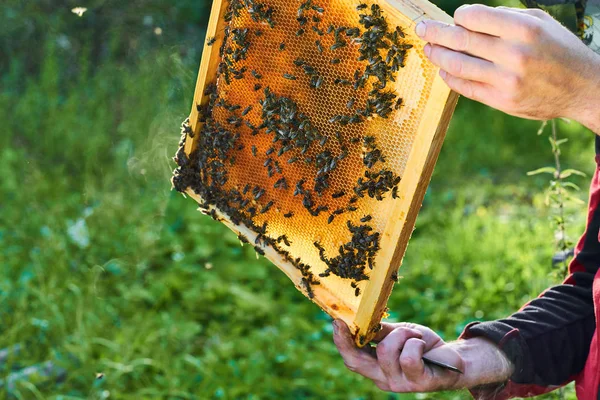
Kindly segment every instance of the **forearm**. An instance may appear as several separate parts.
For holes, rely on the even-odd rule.
[[[577,69],[574,73],[580,76],[580,87],[573,88],[575,93],[567,94],[574,97],[572,106],[568,113],[564,117],[575,120],[585,126],[600,136],[600,55],[590,52],[588,65],[579,65]]]
[[[449,344],[457,351],[463,360],[464,364],[464,370],[454,389],[472,388],[477,386],[495,383],[501,383],[507,381],[513,372],[513,366],[509,361],[501,350],[492,342],[484,338],[477,337],[470,339],[457,341]]]

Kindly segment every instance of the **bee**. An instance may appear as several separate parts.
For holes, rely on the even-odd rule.
[[[328,224],[331,224],[333,221],[335,217],[334,213],[333,215],[332,213],[328,218]]]
[[[257,154],[257,149],[255,145],[252,145],[251,149],[252,153],[252,154],[255,158]]]
[[[272,147],[271,147],[266,151],[266,155],[269,155],[273,153],[275,149]]]
[[[346,194],[345,193],[343,190],[339,190],[341,191],[336,192],[331,195],[331,197],[335,199],[338,198],[342,197]]]
[[[269,211],[269,210],[272,206],[275,203],[271,200],[261,209],[260,213],[263,214]]]
[[[355,290],[355,295],[357,298],[360,294],[360,288],[356,287]]]
[[[251,184],[247,183],[244,188],[243,190],[243,194],[245,194],[249,191],[250,187],[250,185]]]
[[[302,28],[301,28],[297,30],[295,34],[297,35],[295,36],[302,36],[300,35],[304,34],[305,30]]]
[[[296,157],[292,157],[286,161],[288,162],[286,163],[291,164],[297,161],[298,158]]]
[[[216,37],[212,37],[208,38],[207,43],[206,41],[207,46],[212,46],[216,41]]]
[[[312,5],[312,9],[317,12],[321,14],[324,13],[324,9],[322,7],[314,5],[313,7]]]
[[[346,42],[342,41],[338,41],[331,45],[329,49],[333,51],[346,46]]]
[[[251,73],[256,79],[261,79],[262,77],[262,75],[255,70],[252,70]]]
[[[296,187],[294,192],[294,196],[304,193],[303,185],[304,183],[304,179],[301,179],[301,180],[297,182]]]
[[[277,243],[280,243],[282,240],[284,244],[289,247],[292,244],[289,241],[289,240],[285,234],[280,236],[277,239]]]
[[[300,26],[304,26],[308,21],[308,19],[306,17],[302,16],[298,16],[296,19]]]
[[[307,279],[303,277],[302,279],[302,283],[303,282],[307,292],[307,297],[308,295],[309,299],[313,299],[314,298],[314,294],[310,285],[310,284]]]
[[[238,234],[238,238],[242,244],[247,243],[249,243],[248,239],[243,235],[242,234]]]
[[[358,28],[347,28],[345,32],[346,36],[350,37],[354,37],[359,36],[360,32]]]
[[[260,199],[265,192],[265,190],[264,189],[260,189],[255,193],[254,198],[256,200]]]
[[[335,134],[337,140],[339,144],[342,144],[341,132],[340,131],[336,131]]]
[[[262,36],[263,32],[262,30],[258,29],[255,31],[255,35],[259,37]]]
[[[395,185],[392,189],[392,198],[394,199],[398,198],[398,187],[396,186]]]
[[[340,58],[333,58],[335,59],[331,59],[330,62],[332,64],[339,64],[341,62]]]
[[[286,213],[282,215],[286,218],[290,218],[293,217],[294,213],[291,211],[286,212],[288,213]]]
[[[320,40],[316,40],[315,43],[316,47],[317,45],[317,50],[321,53],[323,52],[323,48]]]
[[[282,51],[285,49],[285,43],[283,42],[281,42],[279,46],[279,50]]]
[[[352,108],[354,104],[356,99],[355,98],[351,98],[347,103],[346,106],[349,110],[350,109]]]
[[[313,86],[315,87],[313,88],[320,88],[322,86],[324,79],[324,77],[322,76],[318,76],[315,81]]]
[[[359,4],[356,8],[356,10],[361,11],[359,10],[363,10],[367,8],[367,4],[363,3]]]
[[[334,81],[335,84],[338,84],[347,86],[351,85],[351,82],[349,80],[341,78],[336,78]]]
[[[403,30],[398,26],[396,26],[396,31],[400,37],[405,38],[405,34]]]
[[[297,77],[288,73],[284,73],[283,76],[285,79],[292,80],[296,80],[297,78]]]
[[[253,108],[252,105],[250,105],[244,109],[241,114],[242,116],[246,116],[252,109]]]
[[[364,344],[366,339],[364,335],[360,335],[359,337],[359,341],[360,345],[363,345]]]
[[[398,98],[398,99],[395,104],[394,108],[396,109],[394,110],[398,110],[403,104],[403,100],[402,98]]]
[[[264,256],[265,254],[264,250],[261,248],[257,246],[254,246],[255,252],[260,255]]]
[[[257,91],[261,89],[262,87],[262,85],[258,83],[256,85],[255,83],[254,90],[255,91]]]
[[[390,277],[393,282],[398,282],[398,275],[397,271],[394,271],[391,275],[391,277]]]
[[[364,217],[359,220],[364,223],[369,221],[373,218],[372,217],[371,215],[368,215],[364,216]]]
[[[274,187],[275,188],[279,188],[286,189],[288,188],[286,179],[284,178],[286,177],[283,177],[281,178],[275,182]]]

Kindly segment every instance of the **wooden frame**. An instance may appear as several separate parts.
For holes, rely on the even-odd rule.
[[[362,346],[373,337],[386,310],[386,305],[394,284],[392,277],[400,265],[410,237],[452,114],[459,96],[449,89],[440,77],[436,74],[430,90],[431,94],[426,104],[424,114],[419,125],[398,190],[403,195],[386,211],[390,217],[382,233],[381,248],[377,256],[377,265],[384,265],[388,267],[373,269],[365,286],[358,306],[339,297],[336,290],[319,285],[313,287],[314,295],[313,301],[334,318],[342,319],[351,327],[358,345]],[[226,11],[228,1],[214,0],[206,36],[215,40],[213,46],[205,45],[201,62],[189,121],[194,135],[186,137],[184,151],[189,155],[195,148],[198,135],[202,127],[196,105],[206,103],[205,89],[216,75],[219,62],[219,48],[223,40],[224,32],[220,24]],[[434,5],[424,0],[374,0],[387,12],[408,21],[408,29],[414,30],[414,26],[422,19],[433,19],[452,23],[452,19]],[[267,246],[263,248],[266,257],[275,264],[302,290],[302,276],[299,271],[272,248]],[[218,216],[234,232],[243,234],[252,242],[257,234],[243,225],[234,225],[228,217],[215,209]],[[189,188],[186,193],[200,203],[202,199]]]

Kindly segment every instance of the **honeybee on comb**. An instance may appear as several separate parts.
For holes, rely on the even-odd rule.
[[[358,337],[371,338],[369,327],[380,322],[391,287],[388,270],[399,266],[456,99],[437,75],[437,69],[424,57],[420,39],[413,34],[414,14],[447,20],[446,15],[424,0],[405,8],[382,1],[360,3],[340,0],[307,0],[299,4],[282,0],[215,0],[208,29],[209,38],[219,33],[219,46],[207,47],[203,54],[191,118],[183,124],[180,148],[175,158],[178,166],[172,179],[174,189],[193,197],[206,213],[227,226],[286,273],[302,292],[334,317],[344,319]]]

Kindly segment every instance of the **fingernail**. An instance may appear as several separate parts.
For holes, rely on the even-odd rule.
[[[332,322],[334,334],[337,335],[338,333],[339,328],[339,324],[337,320],[335,320]]]
[[[440,69],[439,74],[442,79],[445,79],[447,74],[446,71],[442,70],[441,71]]]
[[[424,52],[427,57],[429,57],[431,52],[431,48],[430,44],[426,44],[424,47]]]
[[[415,30],[416,34],[420,37],[424,37],[426,33],[426,24],[423,22],[419,22],[416,27]]]

